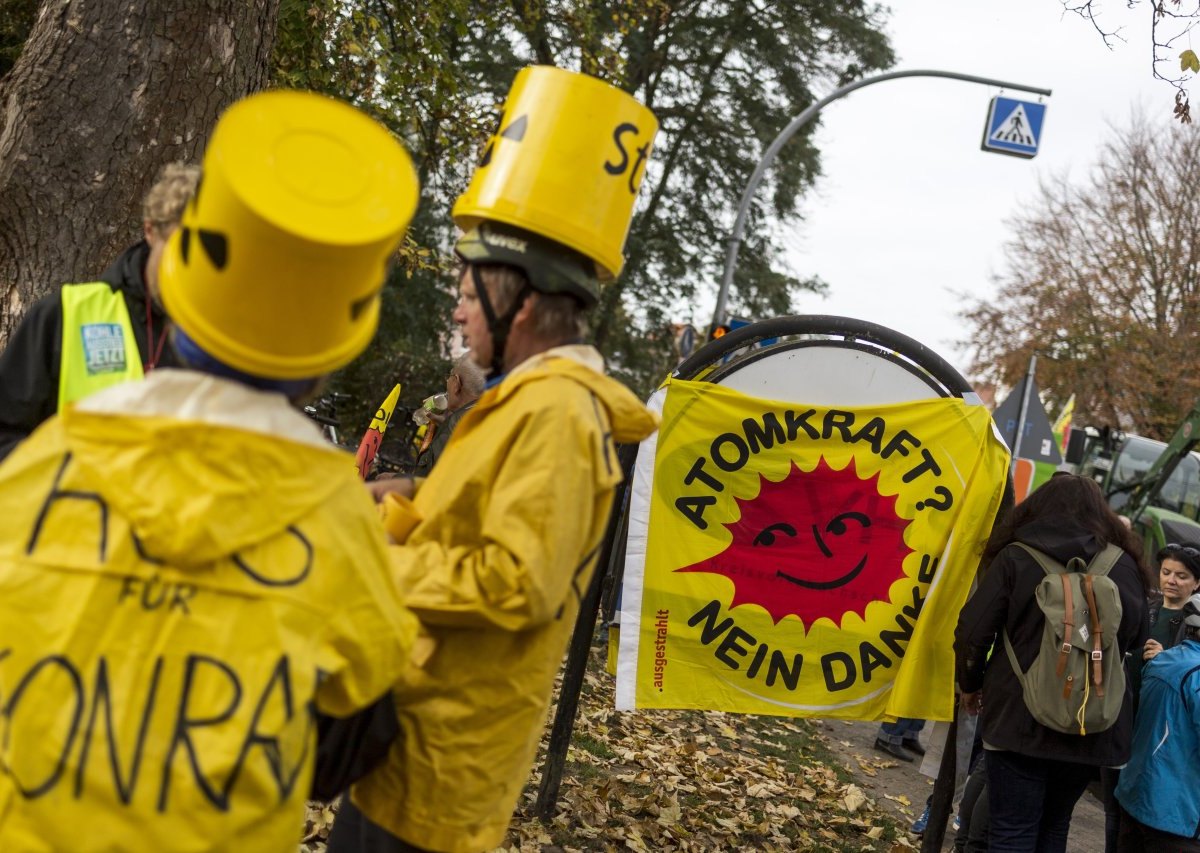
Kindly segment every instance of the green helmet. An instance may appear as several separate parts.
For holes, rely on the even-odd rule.
[[[1185,604],[1182,609],[1182,613],[1184,617],[1184,622],[1187,626],[1200,629],[1200,594],[1193,594]]]
[[[464,262],[471,264],[497,264],[515,267],[524,272],[533,290],[543,293],[567,293],[579,299],[585,307],[592,307],[598,301],[599,289],[594,262],[584,255],[559,243],[518,227],[490,220],[484,220],[466,232],[456,244],[455,251]]]

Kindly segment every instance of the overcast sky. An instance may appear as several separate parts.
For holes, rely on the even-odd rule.
[[[988,104],[997,89],[959,81],[912,79],[884,82],[853,93],[824,109],[818,137],[825,174],[804,202],[806,220],[786,234],[792,270],[800,276],[818,275],[830,285],[830,297],[801,296],[796,307],[803,313],[841,314],[879,322],[920,340],[965,372],[969,356],[954,343],[969,334],[957,316],[957,290],[985,296],[995,291],[989,277],[1003,266],[1003,245],[1010,232],[1004,221],[1036,198],[1039,177],[1064,173],[1085,177],[1112,125],[1126,125],[1138,104],[1153,122],[1170,125],[1173,89],[1151,77],[1148,3],[1128,12],[1120,0],[1108,0],[1110,24],[1123,25],[1126,42],[1109,51],[1089,23],[1063,12],[1058,0],[895,0],[888,28],[898,59],[895,69],[944,69],[1051,89],[1038,157],[1028,160],[979,151]],[[1034,101],[1038,98],[1010,90],[1006,95]],[[712,308],[696,316],[706,324]],[[1193,97],[1200,110],[1200,86]]]

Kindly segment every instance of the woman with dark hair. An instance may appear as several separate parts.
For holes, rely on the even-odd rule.
[[[1133,743],[1133,755],[1117,786],[1116,795],[1122,808],[1118,853],[1195,853],[1200,850],[1200,787],[1192,781],[1200,758],[1200,594],[1181,607],[1178,643],[1147,659],[1142,676],[1143,684]]]
[[[1097,484],[1089,478],[1059,473],[1010,511],[995,528],[983,554],[986,568],[977,590],[962,610],[956,633],[957,675],[965,709],[973,715],[981,711],[990,810],[989,849],[993,853],[1064,853],[1073,808],[1098,767],[1120,766],[1129,760],[1132,726],[1132,694],[1128,685],[1118,721],[1107,729],[1083,735],[1062,733],[1038,723],[1026,706],[1020,682],[1005,650],[988,656],[1003,632],[1008,637],[1022,672],[1028,671],[1040,651],[1045,620],[1035,594],[1046,574],[1033,556],[1017,543],[1034,548],[1064,565],[1077,556],[1088,562],[1112,543],[1123,551],[1107,574],[1119,591],[1122,610],[1116,645],[1121,654],[1140,653],[1148,631],[1146,596],[1149,576],[1140,559],[1140,542],[1108,506]]]
[[[1139,713],[1139,698],[1142,682],[1142,675],[1146,665],[1162,651],[1173,647],[1182,640],[1183,608],[1190,598],[1200,587],[1200,550],[1190,544],[1168,543],[1156,555],[1159,565],[1157,580],[1157,594],[1152,594],[1149,603],[1149,635],[1140,654],[1133,655],[1128,662],[1127,671],[1130,681],[1135,710],[1135,726]],[[1114,794],[1121,770],[1113,768],[1101,768],[1101,786],[1105,811],[1105,853],[1118,853],[1121,830],[1121,811]]]
[[[1150,604],[1150,636],[1145,645],[1140,659],[1143,665],[1164,650],[1173,646],[1181,639],[1181,627],[1183,619],[1183,608],[1193,594],[1200,590],[1200,549],[1188,544],[1169,543],[1156,554],[1159,561],[1158,584],[1159,593]]]

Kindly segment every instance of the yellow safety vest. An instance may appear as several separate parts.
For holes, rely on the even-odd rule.
[[[68,403],[77,401],[107,387],[143,378],[142,361],[123,294],[104,282],[65,285],[61,289],[63,319],[58,401],[59,411]]]

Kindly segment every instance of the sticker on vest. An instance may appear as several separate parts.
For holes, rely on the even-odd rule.
[[[92,323],[82,325],[81,330],[86,368],[89,375],[122,372],[126,369],[125,341],[122,325],[114,323]]]

